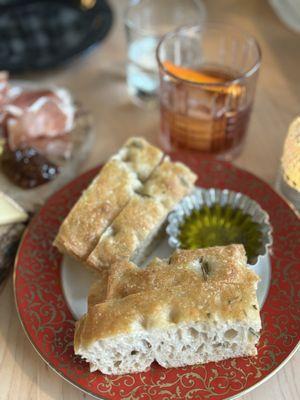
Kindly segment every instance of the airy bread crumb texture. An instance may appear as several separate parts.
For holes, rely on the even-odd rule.
[[[146,371],[154,360],[164,367],[175,367],[222,360],[233,357],[257,355],[256,345],[260,335],[261,323],[256,293],[258,276],[247,267],[245,248],[241,245],[230,245],[194,250],[176,250],[169,259],[163,260],[155,258],[143,270],[130,262],[120,262],[115,264],[108,270],[103,270],[101,278],[91,287],[88,299],[88,313],[76,325],[74,345],[75,352],[90,362],[91,371],[99,370],[107,374],[121,374]]]
[[[121,374],[146,370],[154,360],[164,367],[174,367],[224,359],[234,357],[255,355],[261,324],[256,294],[256,283],[249,284],[245,283],[203,282],[198,281],[191,284],[145,291],[129,295],[123,298],[108,300],[90,307],[88,313],[77,323],[74,344],[75,352],[91,363],[91,370],[97,369],[108,374]]]
[[[88,349],[78,349],[78,353],[89,362],[91,372],[98,370],[106,374],[122,374],[145,371],[149,369],[152,362],[156,360],[160,365],[166,368],[206,363],[212,361],[218,361],[229,358],[256,355],[257,351],[255,346],[258,341],[259,324],[255,324],[250,327],[246,324],[240,323],[217,323],[213,326],[203,323],[195,323],[182,324],[164,329],[154,329],[150,331],[143,330],[136,332],[96,341]]]

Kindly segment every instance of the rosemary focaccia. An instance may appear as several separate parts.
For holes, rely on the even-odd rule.
[[[196,176],[190,169],[181,163],[171,161],[165,157],[165,160],[155,169],[150,177],[122,210],[112,223],[105,231],[100,238],[98,243],[87,259],[87,263],[92,267],[98,269],[107,268],[117,261],[130,261],[140,264],[152,249],[154,244],[161,234],[168,214],[179,201],[193,190]]]
[[[183,282],[186,284],[192,284],[196,281],[208,282],[241,283],[247,281],[249,285],[257,286],[258,277],[246,264],[247,259],[244,246],[234,244],[226,246],[217,246],[208,248],[193,250],[176,250],[169,259],[163,260],[155,258],[144,268],[140,268],[131,262],[118,262],[112,265],[108,273],[103,269],[99,278],[90,288],[88,299],[88,307],[108,300],[122,298],[135,293],[179,285]]]
[[[181,285],[136,293],[120,299],[113,299],[90,307],[89,311],[76,325],[74,345],[75,353],[87,360],[90,364],[91,371],[99,370],[107,374],[119,374],[146,371],[154,360],[164,367],[175,367],[222,360],[228,358],[243,356],[251,356],[257,354],[256,345],[258,341],[261,325],[255,287],[245,283],[228,283],[195,281],[192,285]]]
[[[120,374],[147,370],[154,360],[165,367],[175,367],[225,359],[238,356],[255,355],[261,324],[256,293],[258,276],[247,267],[245,251],[242,245],[223,246],[192,251],[179,249],[169,260],[154,259],[145,269],[140,269],[132,263],[117,263],[108,271],[102,271],[105,277],[94,284],[90,290],[88,312],[76,325],[74,346],[75,352],[90,362],[91,370],[98,370],[108,374]]]
[[[84,192],[63,222],[55,239],[54,244],[61,252],[68,254],[82,261],[86,259],[97,243],[101,235],[125,206],[132,197],[142,188],[143,184],[162,160],[163,154],[159,149],[151,145],[145,140],[141,138],[131,138],[125,144],[104,166],[88,188]]]

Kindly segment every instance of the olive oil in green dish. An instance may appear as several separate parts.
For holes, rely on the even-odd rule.
[[[180,247],[184,249],[194,249],[215,246],[220,246],[232,244],[243,244],[246,250],[247,257],[249,263],[257,257],[262,244],[263,239],[259,224],[253,221],[252,217],[241,210],[228,205],[222,206],[217,203],[209,207],[204,205],[200,210],[194,210],[184,221],[179,227],[180,232],[178,236],[180,243]]]

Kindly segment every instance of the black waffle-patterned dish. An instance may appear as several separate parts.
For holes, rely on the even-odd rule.
[[[112,24],[112,13],[111,9],[105,0],[50,0],[35,0],[28,1],[0,0],[0,69],[12,72],[21,72],[31,70],[40,70],[58,66],[68,61],[102,40],[107,34]]]

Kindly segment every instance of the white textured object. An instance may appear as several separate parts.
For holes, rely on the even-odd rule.
[[[281,164],[276,182],[276,188],[291,204],[293,206],[300,212],[300,118],[299,116],[293,120],[289,127],[288,133],[284,143],[283,153],[281,160]]]
[[[271,6],[277,15],[283,23],[296,32],[300,32],[300,0],[268,0]]]
[[[300,117],[296,117],[292,122],[289,127],[287,136],[285,140],[282,158],[281,162],[284,178],[287,184],[292,188],[300,193]]]

